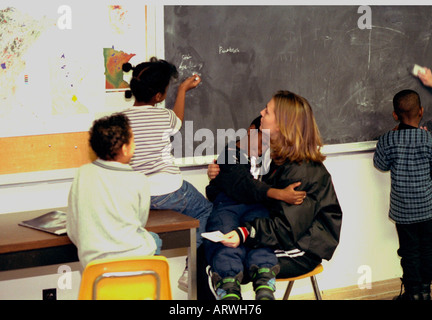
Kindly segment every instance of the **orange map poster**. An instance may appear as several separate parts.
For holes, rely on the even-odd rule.
[[[106,82],[105,89],[124,89],[129,87],[129,85],[123,78],[124,73],[122,69],[122,65],[130,60],[136,54],[129,54],[122,51],[115,50],[114,48],[104,48],[103,50],[105,70],[105,78]]]

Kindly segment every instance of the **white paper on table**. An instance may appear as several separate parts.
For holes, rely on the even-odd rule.
[[[224,234],[220,231],[214,231],[212,232],[206,232],[201,234],[201,236],[211,241],[215,242],[219,242],[223,240],[224,238]]]

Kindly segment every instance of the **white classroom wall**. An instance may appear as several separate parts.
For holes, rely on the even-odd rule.
[[[343,220],[340,244],[330,262],[324,261],[324,272],[317,276],[320,288],[322,290],[358,285],[366,290],[371,282],[401,277],[400,259],[397,255],[398,242],[394,224],[388,218],[390,179],[389,174],[380,172],[374,168],[372,162],[373,152],[329,155],[325,163],[332,176],[343,212]],[[77,297],[80,279],[79,263],[67,264],[72,269],[72,287],[65,289],[59,288],[58,282],[62,274],[57,273],[59,266],[46,267],[0,272],[0,299],[42,299],[42,289],[57,288],[57,299],[73,299]],[[27,182],[6,186],[0,186],[1,213],[7,213],[38,209],[66,206],[71,179],[61,179],[49,182]],[[171,268],[171,280],[174,299],[187,299],[187,294],[177,288],[177,281],[183,270],[185,256],[175,257],[168,251]],[[184,178],[196,186],[198,190],[204,193],[205,187],[208,183],[206,168],[182,170]],[[309,281],[301,280],[296,283],[292,294],[308,292],[311,290]],[[280,284],[277,297],[281,296],[286,285]],[[247,291],[245,297],[249,297]]]

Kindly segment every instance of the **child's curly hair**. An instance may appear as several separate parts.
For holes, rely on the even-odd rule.
[[[118,113],[95,120],[91,129],[90,130],[90,135],[89,142],[91,147],[100,159],[110,161],[114,161],[119,153],[124,144],[129,144],[132,137],[132,132],[129,121],[126,115],[119,113]]]

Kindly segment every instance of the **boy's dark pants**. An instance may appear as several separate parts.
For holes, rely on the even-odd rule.
[[[422,284],[430,284],[432,277],[432,220],[423,222],[410,224],[396,224],[396,227],[399,239],[399,248],[398,253],[401,258],[401,264],[403,271],[403,282],[405,287],[407,288],[420,286]]]
[[[248,270],[254,264],[260,267],[266,267],[271,268],[277,264],[277,259],[274,253],[273,249],[267,248],[250,249],[242,245],[236,248],[229,248],[220,243],[215,243],[206,240],[204,243],[205,252],[207,260],[212,267],[212,271],[218,273],[222,278],[227,277],[234,277],[245,269]],[[222,193],[217,196],[214,202],[213,210],[207,222],[207,231],[220,231],[225,234],[243,225],[247,221],[251,221],[256,218],[269,216],[267,209],[259,204],[241,204],[234,201]]]

